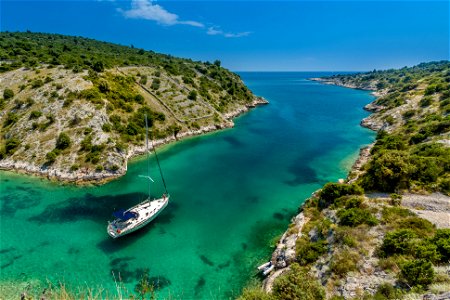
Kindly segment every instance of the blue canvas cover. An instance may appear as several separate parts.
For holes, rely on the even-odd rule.
[[[113,216],[120,219],[120,220],[124,221],[137,217],[137,213],[123,210],[120,210],[113,213]]]

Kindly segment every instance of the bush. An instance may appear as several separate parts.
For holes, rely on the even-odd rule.
[[[410,155],[406,151],[390,150],[385,150],[373,157],[372,161],[369,162],[368,168],[366,174],[362,177],[361,182],[364,188],[369,189],[373,189],[386,192],[394,192],[400,188],[408,188],[410,185],[411,176],[416,170],[415,165],[411,163]]]
[[[440,262],[443,263],[449,263],[450,261],[450,229],[438,229],[435,234],[431,241],[435,244],[440,255]]]
[[[425,219],[415,216],[410,216],[408,217],[403,219],[399,219],[396,223],[397,227],[400,228],[405,229],[409,229],[415,232],[417,236],[421,237],[432,236],[436,230],[435,225],[432,224],[432,223]]]
[[[422,287],[426,287],[433,282],[434,276],[435,276],[432,264],[428,261],[423,259],[418,259],[420,260],[416,260],[410,261],[405,263],[400,266],[401,272],[400,276],[412,287],[417,286]]]
[[[440,257],[441,257],[438,251],[437,250],[437,246],[433,244],[429,241],[421,241],[423,242],[415,246],[414,251],[414,257],[420,259],[425,259],[433,263],[436,263],[440,261]]]
[[[419,105],[422,107],[426,107],[430,105],[433,101],[433,98],[430,96],[426,96],[424,97],[420,100]]]
[[[252,287],[244,288],[242,295],[237,298],[237,300],[274,300],[273,296],[263,291],[261,287],[257,286],[258,287]]]
[[[6,100],[10,99],[14,97],[14,93],[10,88],[9,90],[8,88],[4,90],[3,94],[3,98]]]
[[[194,90],[190,91],[190,92],[188,96],[188,99],[192,100],[196,100],[197,98],[197,91]]]
[[[60,133],[59,137],[57,139],[56,144],[56,148],[62,150],[66,149],[66,148],[70,147],[71,143],[71,141],[69,137],[66,133]]]
[[[383,257],[387,257],[396,254],[413,254],[414,240],[418,237],[413,230],[407,229],[401,229],[390,232],[386,233],[386,235],[384,239],[380,249],[382,253],[381,253]]]
[[[19,139],[15,138],[9,138],[11,139],[7,139],[5,145],[5,155],[10,155],[14,154],[14,153],[21,144],[21,142]]]
[[[10,125],[15,124],[18,120],[19,118],[17,114],[10,112],[7,115],[3,125],[3,127],[6,127]]]
[[[56,161],[57,155],[54,151],[51,151],[46,154],[47,163],[49,164],[53,164]]]
[[[298,261],[300,265],[304,266],[312,263],[316,261],[319,257],[327,252],[327,245],[325,241],[311,242],[310,242],[303,240],[299,240],[299,242],[297,245],[297,261]]]
[[[345,275],[349,272],[358,270],[357,269],[357,264],[360,258],[357,252],[354,251],[344,250],[343,251],[338,253],[334,255],[331,261],[330,267],[332,272],[337,275],[341,277]]]
[[[362,224],[366,224],[370,226],[378,225],[378,221],[369,211],[359,208],[350,208],[348,209],[342,209],[338,211],[337,215],[339,218],[339,224],[346,226],[355,227]]]
[[[397,299],[401,299],[401,293],[398,292],[391,284],[387,283],[382,283],[384,284],[379,285],[376,292],[374,296],[374,300]]]
[[[299,265],[295,263],[291,265],[291,270],[285,275],[277,278],[274,283],[273,290],[273,294],[277,299],[292,300],[296,299],[309,300],[321,300],[325,299],[325,293],[323,287],[318,283],[316,279],[307,274],[307,270],[303,269]]]
[[[40,111],[32,111],[30,114],[29,120],[30,119],[36,119],[40,117],[41,115],[42,117],[42,112]]]
[[[323,209],[327,207],[332,204],[334,200],[343,196],[348,195],[361,195],[365,192],[361,187],[355,184],[326,183],[322,189],[319,194],[319,208]]]

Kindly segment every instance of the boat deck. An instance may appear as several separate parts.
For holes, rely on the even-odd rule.
[[[127,210],[136,214],[136,217],[125,221],[118,219],[115,220],[108,225],[108,233],[111,237],[116,238],[132,232],[142,227],[147,224],[151,221],[167,206],[168,202],[168,197],[164,197],[159,199],[153,200],[147,200]]]

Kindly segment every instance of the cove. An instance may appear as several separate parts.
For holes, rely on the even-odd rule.
[[[116,290],[113,275],[131,292],[138,280],[146,271],[155,284],[158,298],[172,297],[186,299],[224,299],[236,297],[245,285],[256,276],[255,266],[268,259],[271,253],[270,246],[284,230],[302,202],[325,183],[345,177],[357,155],[360,147],[373,141],[374,133],[359,126],[360,120],[368,115],[361,107],[375,99],[368,92],[321,84],[306,79],[331,73],[240,73],[241,77],[254,93],[267,98],[271,104],[254,109],[235,120],[235,128],[187,139],[160,149],[159,156],[171,197],[170,205],[149,226],[119,240],[113,240],[106,234],[106,225],[115,209],[130,207],[145,198],[147,184],[138,174],[146,174],[146,161],[139,158],[130,163],[126,176],[102,186],[94,187],[78,187],[52,183],[32,177],[1,172],[0,199],[1,203],[0,274],[0,286],[5,294],[20,291],[30,283],[30,289],[40,290],[47,286],[47,281],[55,283],[63,281],[68,288],[83,287],[101,287],[111,294]],[[159,179],[153,187],[155,195],[162,193],[162,185]],[[159,178],[155,164],[152,160],[152,178]]]

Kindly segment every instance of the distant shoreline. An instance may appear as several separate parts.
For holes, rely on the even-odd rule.
[[[88,173],[82,169],[71,172],[66,172],[53,168],[44,169],[39,166],[35,166],[22,161],[16,161],[9,159],[0,160],[0,172],[12,172],[20,174],[36,176],[42,178],[48,179],[49,181],[72,184],[79,185],[101,185],[125,175],[127,171],[129,161],[133,158],[144,154],[146,150],[144,146],[131,146],[128,150],[124,172],[110,172],[106,171],[98,172],[92,170]],[[177,142],[189,137],[199,136],[208,133],[234,127],[233,119],[241,115],[258,106],[265,105],[270,103],[262,97],[255,97],[254,101],[250,104],[242,106],[235,110],[225,114],[226,121],[218,125],[213,125],[203,126],[196,130],[188,130],[162,139],[156,140],[152,142],[155,147],[159,147],[165,145]]]

